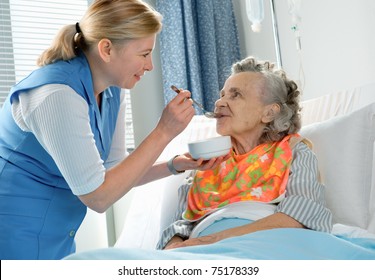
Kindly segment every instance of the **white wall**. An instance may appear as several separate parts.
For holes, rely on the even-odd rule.
[[[375,38],[374,34],[375,18],[375,1],[371,0],[309,0],[302,3],[303,52],[302,54],[305,67],[306,79],[306,91],[305,93],[307,97],[319,96],[325,93],[332,93],[343,89],[355,87],[375,81],[374,62],[375,64]],[[292,56],[290,52],[284,51],[286,59]],[[291,68],[291,58],[285,66]]]
[[[375,61],[375,38],[373,28],[375,24],[375,1],[371,0],[301,0],[301,10],[302,20],[300,25],[301,41],[302,45],[301,54],[305,80],[303,98],[305,100],[366,84],[375,81],[375,72],[373,68]],[[238,20],[244,43],[244,53],[254,55],[260,58],[275,60],[269,0],[264,0],[266,13],[264,23],[263,34],[255,34],[250,29],[250,24],[246,17],[244,0],[232,1],[241,7]],[[299,56],[295,46],[294,33],[291,29],[292,23],[287,0],[274,0],[276,11],[280,41],[283,67],[293,79],[299,80]]]

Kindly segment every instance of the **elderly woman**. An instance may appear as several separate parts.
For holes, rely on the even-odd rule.
[[[258,61],[251,56],[233,65],[231,74],[220,93],[220,97],[217,101],[215,111],[219,116],[216,127],[218,133],[222,135],[230,135],[232,140],[232,150],[227,160],[213,170],[197,171],[193,174],[188,182],[179,188],[179,207],[175,222],[165,229],[158,244],[159,249],[166,249],[214,243],[227,238],[246,234],[257,231],[276,228],[303,228],[319,231],[330,232],[332,224],[332,216],[330,210],[325,207],[324,194],[324,187],[319,181],[319,174],[317,160],[310,148],[308,141],[297,134],[301,126],[300,119],[299,93],[296,83],[287,78],[284,71],[274,69],[274,65],[268,62]],[[177,171],[180,158],[176,157],[173,163]]]

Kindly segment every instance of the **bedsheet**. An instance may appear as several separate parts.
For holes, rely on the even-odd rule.
[[[229,238],[213,244],[200,246],[194,246],[169,250],[150,250],[131,248],[108,248],[95,250],[73,254],[65,258],[67,260],[99,260],[185,260],[246,259],[269,260],[375,260],[375,238],[355,238],[342,235],[337,235],[303,229],[288,229],[273,229],[260,231],[237,237]]]

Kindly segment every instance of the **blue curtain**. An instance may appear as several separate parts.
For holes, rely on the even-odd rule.
[[[233,8],[232,0],[156,0],[156,8],[163,16],[163,29],[159,37],[160,41],[161,59],[164,93],[166,104],[177,94],[170,89],[171,84],[191,91],[194,99],[204,105],[206,109],[213,110],[215,101],[219,98],[219,92],[230,72],[231,65],[240,58],[240,52],[238,34]],[[196,111],[201,115],[200,109]]]

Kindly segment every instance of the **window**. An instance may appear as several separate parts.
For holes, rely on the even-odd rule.
[[[36,61],[41,52],[48,47],[58,31],[63,25],[75,23],[81,18],[87,8],[89,0],[1,0],[0,5],[0,107],[1,107],[12,85],[19,81],[36,68]],[[127,116],[126,141],[128,150],[133,150],[134,144],[130,96],[129,91],[126,91],[127,111]]]
[[[1,1],[0,4],[0,106],[2,105],[9,89],[13,85],[15,81],[15,77],[14,60],[12,48],[13,47],[12,40],[12,35],[10,21],[10,4],[6,1]]]

